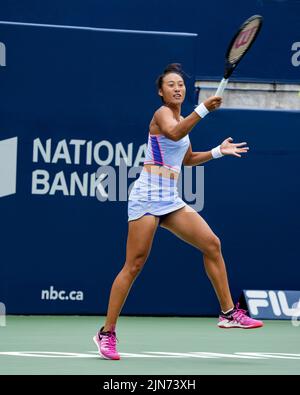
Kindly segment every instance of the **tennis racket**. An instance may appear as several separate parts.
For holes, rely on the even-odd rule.
[[[229,78],[238,64],[251,47],[256,38],[259,33],[262,26],[263,20],[262,16],[258,15],[254,15],[245,21],[241,26],[232,39],[228,47],[225,57],[225,67],[224,76],[216,92],[215,96],[222,96],[223,92],[226,87]]]

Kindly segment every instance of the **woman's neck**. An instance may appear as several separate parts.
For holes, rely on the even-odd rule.
[[[181,110],[181,105],[179,104],[180,105],[170,103],[166,103],[164,104],[167,108],[168,106],[172,111],[174,115],[174,117],[178,120],[180,120]]]

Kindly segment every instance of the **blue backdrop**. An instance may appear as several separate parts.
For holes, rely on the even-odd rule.
[[[44,313],[105,313],[112,281],[124,263],[127,228],[127,202],[99,202],[92,193],[94,175],[101,162],[111,165],[118,171],[116,164],[117,152],[120,144],[127,153],[131,143],[133,162],[146,140],[149,122],[154,111],[160,104],[153,82],[165,65],[172,61],[181,61],[191,76],[188,85],[189,93],[182,113],[187,114],[192,110],[194,102],[193,82],[196,74],[194,58],[196,36],[136,34],[124,34],[95,31],[10,26],[0,25],[0,41],[5,42],[7,51],[7,66],[0,68],[1,101],[0,110],[0,146],[9,138],[17,137],[17,192],[0,198],[1,248],[0,301],[5,303],[9,314]],[[298,176],[300,112],[221,110],[210,115],[195,128],[190,135],[194,150],[208,150],[230,135],[236,141],[248,141],[250,153],[244,158],[226,158],[208,163],[205,167],[204,207],[201,213],[222,241],[233,295],[236,300],[243,289],[299,289],[298,238],[300,181]],[[218,304],[212,288],[204,272],[201,253],[159,228],[148,262],[134,286],[123,310],[123,314],[168,314],[211,315],[218,313]],[[88,185],[85,195],[76,186],[72,195],[71,179],[75,172],[82,181],[86,177]],[[38,171],[40,179],[50,177],[47,182],[33,182]],[[7,170],[1,157],[2,175]]]
[[[300,0],[216,0],[207,2],[196,0],[188,0],[183,3],[179,1],[169,0],[162,1],[158,0],[142,1],[138,0],[45,0],[41,1],[33,0],[1,0],[0,20],[84,26],[91,26],[104,28],[131,29],[198,33],[198,38],[196,44],[198,58],[197,63],[196,73],[199,78],[221,78],[223,71],[223,60],[228,41],[241,23],[251,15],[260,14],[264,16],[264,26],[259,38],[247,56],[234,73],[233,78],[246,80],[283,81],[299,82],[300,54],[300,38],[299,34],[300,18]]]

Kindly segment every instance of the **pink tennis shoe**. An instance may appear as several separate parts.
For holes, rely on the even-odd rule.
[[[247,315],[246,314],[246,310],[240,309],[239,306],[239,302],[233,310],[232,313],[228,315],[222,314],[219,317],[218,327],[227,329],[230,328],[235,328],[252,329],[261,327],[264,325],[263,322],[252,318]]]
[[[120,359],[120,355],[118,353],[116,349],[116,341],[117,339],[115,330],[106,332],[103,331],[104,327],[102,327],[96,334],[93,338],[93,340],[95,343],[98,349],[100,356],[101,356],[106,359],[114,360],[118,360]]]

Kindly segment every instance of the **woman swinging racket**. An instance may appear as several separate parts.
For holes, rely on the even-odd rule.
[[[100,354],[103,358],[116,360],[121,359],[116,349],[116,323],[131,287],[134,281],[140,272],[150,252],[153,239],[158,225],[170,231],[183,240],[199,249],[203,254],[205,270],[213,286],[220,304],[221,311],[218,324],[219,328],[255,328],[263,326],[262,322],[248,317],[245,311],[234,306],[229,287],[225,264],[222,256],[220,240],[201,216],[184,202],[178,195],[176,184],[182,164],[190,166],[200,165],[210,160],[227,155],[239,157],[248,151],[245,142],[234,144],[232,138],[228,138],[220,145],[208,152],[193,152],[189,139],[189,134],[195,125],[210,112],[220,107],[222,101],[221,97],[213,96],[204,101],[190,114],[185,119],[181,115],[181,106],[185,98],[186,90],[182,70],[180,64],[170,64],[157,79],[158,94],[162,97],[163,104],[154,114],[150,124],[147,151],[142,172],[134,184],[129,197],[128,208],[129,223],[125,264],[115,279],[111,289],[107,315],[105,323],[93,339],[97,346]]]

